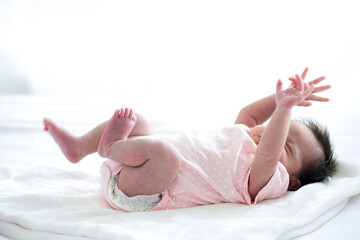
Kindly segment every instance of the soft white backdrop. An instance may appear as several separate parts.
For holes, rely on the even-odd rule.
[[[310,76],[326,75],[335,89],[332,93],[335,97],[337,92],[354,92],[354,88],[349,88],[359,73],[360,53],[358,24],[360,20],[356,1],[179,1],[98,1],[80,0],[58,1],[18,1],[0,0],[0,93],[66,94],[107,95],[125,94],[156,103],[163,102],[180,105],[194,101],[204,101],[210,104],[220,101],[224,104],[237,101],[237,95],[247,95],[251,100],[272,92],[277,79],[302,71],[305,66],[310,66]]]

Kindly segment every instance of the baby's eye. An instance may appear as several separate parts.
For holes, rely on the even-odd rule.
[[[287,144],[286,145],[288,149],[288,150],[291,154],[292,156],[292,151],[290,146],[291,145]]]

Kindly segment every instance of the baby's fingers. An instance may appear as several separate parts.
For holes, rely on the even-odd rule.
[[[305,80],[308,70],[308,67],[306,67],[301,76],[301,79],[304,80]],[[292,77],[287,78],[294,83],[296,83],[296,79],[293,75]]]
[[[303,92],[304,90],[304,83],[303,81],[297,73],[296,75],[296,87],[299,91]]]
[[[331,88],[331,85],[324,85],[326,86],[316,87],[313,92],[314,93],[321,92]]]
[[[311,85],[310,88],[307,89],[303,94],[305,99],[307,99],[310,95],[311,97],[311,95],[313,92],[315,88],[315,85]]]
[[[280,92],[281,90],[282,92],[282,81],[279,79],[276,86],[276,93]]]
[[[327,102],[331,100],[328,98],[318,96],[314,95],[310,95],[307,99],[306,97],[306,100],[315,101],[323,102]]]
[[[313,104],[309,101],[303,101],[302,103],[297,106],[302,106],[307,107],[312,105]]]
[[[296,85],[296,81],[297,81],[295,77],[289,77],[288,79],[293,83],[290,85],[295,86]]]
[[[327,77],[324,76],[320,77],[308,83],[310,84],[314,84],[315,85],[322,81],[326,79],[326,78]]]
[[[306,67],[301,76],[302,79],[305,80],[308,70],[308,67]]]

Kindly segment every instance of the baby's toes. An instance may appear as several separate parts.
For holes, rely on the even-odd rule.
[[[127,118],[129,117],[129,108],[125,108],[125,110],[124,117]]]
[[[129,119],[133,119],[134,113],[132,109],[130,107],[129,112]]]
[[[119,116],[120,118],[124,118],[125,114],[125,111],[122,107],[120,110]]]

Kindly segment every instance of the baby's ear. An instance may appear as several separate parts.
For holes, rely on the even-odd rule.
[[[290,176],[289,184],[288,189],[290,191],[294,191],[298,190],[301,186],[301,181],[295,177],[294,176]]]

